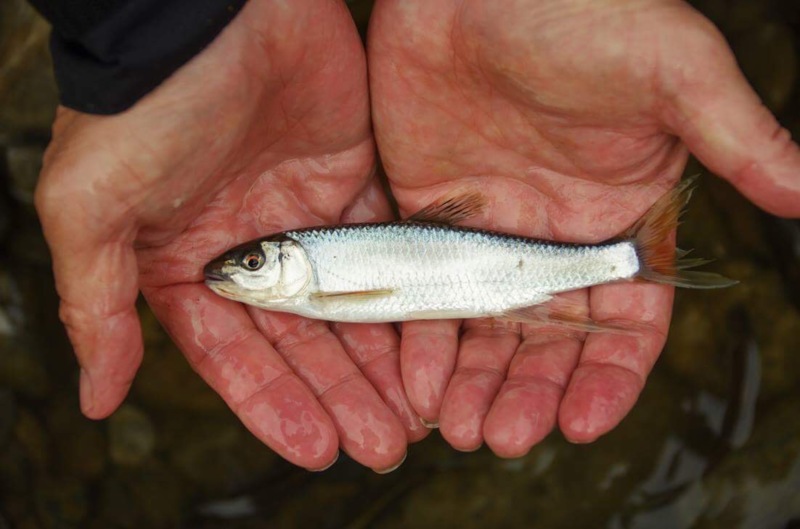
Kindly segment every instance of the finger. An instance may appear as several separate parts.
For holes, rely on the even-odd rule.
[[[534,334],[524,338],[509,368],[508,379],[503,385],[487,416],[484,427],[484,434],[487,444],[494,453],[502,457],[519,457],[524,455],[555,428],[559,405],[571,373],[575,369],[582,345],[581,340],[574,337],[538,336]]]
[[[135,305],[138,294],[136,260],[132,247],[124,243],[109,243],[81,250],[56,238],[50,239],[57,290],[61,299],[59,317],[64,324],[81,368],[80,379],[80,407],[87,417],[99,419],[110,415],[125,398],[142,360],[143,346],[140,325]]]
[[[313,394],[291,370],[255,326],[243,306],[220,298],[199,284],[185,284],[146,290],[145,294],[154,312],[194,368],[223,399],[254,435],[288,461],[307,469],[322,469],[333,463],[338,455],[338,438],[334,425]]]
[[[590,305],[592,318],[598,321],[637,322],[637,332],[627,335],[600,333],[589,333],[577,367],[571,378],[559,412],[559,426],[564,435],[573,442],[590,442],[614,428],[633,407],[649,373],[664,345],[670,318],[674,289],[663,285],[645,284],[599,285],[590,289]]]
[[[106,219],[105,211],[97,212],[97,204],[81,202],[86,198],[85,187],[75,187],[76,175],[48,163],[43,170],[36,190],[35,204],[52,257],[56,287],[61,301],[59,315],[64,324],[81,368],[80,383],[80,400],[83,413],[88,417],[98,419],[110,415],[126,396],[142,358],[143,346],[140,325],[135,305],[138,294],[138,271],[133,245],[134,232],[131,226],[98,222],[98,218]]]
[[[376,390],[386,404],[399,419],[405,430],[409,442],[416,442],[426,437],[430,430],[424,426],[411,404],[405,392],[400,374],[399,352],[400,340],[393,326],[389,324],[353,324],[339,323],[332,326],[333,333],[338,337],[349,357]]]
[[[440,321],[412,321],[403,323],[401,332],[400,359],[403,383],[410,402],[422,420],[430,427],[438,427],[439,415],[446,388],[454,369],[458,346],[458,336],[461,320],[442,320]]]
[[[423,426],[406,395],[400,374],[399,357],[399,338],[392,325],[373,325],[340,323],[332,325],[331,329],[343,345],[345,350],[351,359],[377,391],[383,400],[400,420],[404,427],[409,441],[416,442],[427,436],[429,430]],[[366,188],[356,198],[348,209],[342,214],[342,222],[347,223],[388,221],[392,215],[386,195],[377,178],[372,178]]]
[[[556,425],[559,406],[565,390],[579,358],[585,334],[561,329],[555,326],[535,326],[523,325],[522,330],[523,339],[511,362],[506,380],[493,403],[485,421],[484,434],[487,445],[500,457],[519,457],[525,454],[551,432]],[[588,290],[560,294],[558,298],[583,311],[587,317],[589,312]]]
[[[407,445],[406,434],[399,420],[386,405],[373,387],[348,357],[341,344],[325,322],[303,318],[289,314],[273,313],[249,307],[248,311],[259,329],[271,342],[290,367],[309,387],[332,419],[338,433],[342,449],[356,461],[378,472],[383,472],[396,468],[404,459]]]
[[[483,431],[484,421],[493,401],[505,378],[509,363],[520,342],[519,325],[490,319],[466,320],[460,343],[455,371],[447,387],[440,414],[440,430],[442,435],[449,444],[458,450],[471,451],[478,449],[483,442]]]
[[[662,82],[666,102],[664,120],[671,129],[677,133],[704,165],[730,182],[757,205],[775,214],[785,216],[800,216],[800,149],[791,139],[789,132],[781,127],[747,82],[722,36],[713,29],[703,26],[703,30],[683,44],[692,48],[691,59],[676,62],[676,67],[668,71]]]

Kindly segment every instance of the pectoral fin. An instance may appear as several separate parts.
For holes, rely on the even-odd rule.
[[[485,206],[485,199],[479,192],[470,192],[442,198],[425,207],[407,219],[407,221],[433,223],[452,225],[458,223],[479,213]]]
[[[356,300],[365,300],[391,296],[395,291],[391,289],[383,289],[379,290],[350,291],[332,292],[317,292],[310,297],[321,300],[330,300],[337,299],[358,301]]]

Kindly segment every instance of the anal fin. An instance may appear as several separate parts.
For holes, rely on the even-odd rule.
[[[585,306],[564,298],[554,298],[546,303],[513,309],[494,317],[498,319],[540,327],[552,327],[560,330],[582,332],[601,332],[619,334],[638,334],[639,330],[636,322],[599,322],[584,314],[586,310]]]

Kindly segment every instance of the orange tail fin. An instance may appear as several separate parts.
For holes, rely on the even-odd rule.
[[[634,240],[641,267],[637,277],[643,280],[682,287],[704,289],[730,287],[738,282],[713,273],[690,271],[685,270],[707,263],[705,259],[685,259],[688,252],[674,248],[669,235],[676,226],[691,196],[697,176],[693,176],[683,181],[657,201],[646,214],[622,235],[623,238]]]

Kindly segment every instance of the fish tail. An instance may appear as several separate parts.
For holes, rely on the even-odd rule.
[[[739,282],[714,273],[691,271],[686,270],[704,264],[707,260],[695,258],[685,258],[689,252],[675,248],[670,237],[671,232],[676,228],[694,189],[697,175],[686,179],[658,200],[642,218],[623,234],[624,238],[634,241],[641,268],[636,277],[641,280],[688,288],[707,289],[728,287]]]

